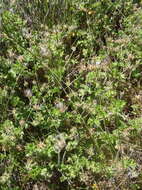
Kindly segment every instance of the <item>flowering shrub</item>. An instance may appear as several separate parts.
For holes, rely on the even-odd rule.
[[[113,1],[109,0],[101,1],[67,1],[64,7],[57,6],[59,2],[53,1],[50,5],[50,1],[33,1],[33,5],[28,1],[23,1],[23,5],[16,1],[10,1],[11,10],[3,10],[2,15],[0,64],[0,102],[1,106],[0,113],[0,184],[3,189],[11,189],[15,190],[28,189],[79,189],[139,189],[142,187],[141,174],[141,141],[142,109],[141,105],[142,95],[141,84],[142,80],[141,75],[141,21],[142,14],[140,2],[133,2],[129,0],[123,1]],[[61,16],[55,21],[55,10]],[[20,5],[20,12],[17,10]]]

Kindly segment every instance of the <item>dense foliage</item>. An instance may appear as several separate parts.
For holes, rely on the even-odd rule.
[[[2,190],[65,190],[69,189],[74,190],[96,190],[117,189],[136,190],[142,188],[142,118],[142,16],[141,1],[123,0],[77,0],[67,1],[53,0],[32,0],[2,1],[0,8],[1,19],[0,32],[0,127],[0,185]]]

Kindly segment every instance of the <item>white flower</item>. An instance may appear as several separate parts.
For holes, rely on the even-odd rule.
[[[32,97],[33,94],[32,93],[31,89],[25,89],[24,91],[24,95],[29,98]]]
[[[57,152],[61,152],[62,149],[66,146],[66,142],[64,137],[63,134],[60,134],[55,137],[55,142],[54,147]]]
[[[55,102],[55,106],[58,110],[59,109],[60,112],[65,112],[67,108],[65,104],[62,102]]]
[[[41,56],[46,57],[50,57],[51,55],[51,53],[48,47],[45,47],[47,46],[43,44],[41,45],[40,46],[40,52]]]
[[[100,65],[101,63],[101,61],[96,61],[96,65]]]
[[[22,28],[22,32],[23,36],[25,36],[29,35],[29,32],[27,28]]]

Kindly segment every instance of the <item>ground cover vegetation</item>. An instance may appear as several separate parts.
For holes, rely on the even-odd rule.
[[[142,189],[142,73],[142,3],[138,0],[70,0],[41,0],[8,0],[3,0],[0,4],[0,123],[0,189],[5,190],[105,190],[133,190]]]

